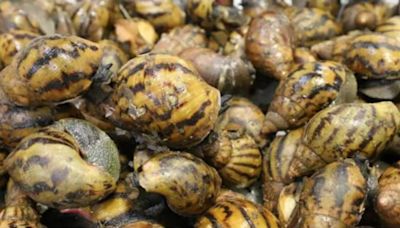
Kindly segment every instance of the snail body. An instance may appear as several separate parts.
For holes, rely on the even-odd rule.
[[[279,130],[283,130],[298,127],[304,124],[319,111],[330,105],[350,102],[356,99],[357,83],[353,74],[342,65],[338,63],[329,61],[323,62],[318,61],[301,65],[285,79],[280,84],[276,90],[265,118],[265,122],[262,130],[266,134]]]
[[[116,183],[118,179],[120,166],[118,158],[118,151],[115,145],[107,135],[96,127],[85,121],[77,119],[65,119],[56,122],[52,125],[24,138],[4,162],[6,169],[11,177],[20,188],[25,193],[35,201],[56,208],[66,208],[83,207],[98,201],[114,191]]]
[[[210,86],[198,76],[197,72],[192,66],[182,59],[175,56],[159,54],[153,54],[137,57],[131,60],[122,67],[119,72],[115,84],[116,88],[112,95],[112,100],[115,105],[113,113],[111,117],[114,121],[120,124],[122,128],[129,130],[139,130],[146,135],[154,137],[157,141],[172,147],[189,147],[197,144],[206,137],[215,124],[220,106],[220,95],[218,90]]]

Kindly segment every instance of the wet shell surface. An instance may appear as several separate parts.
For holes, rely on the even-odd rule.
[[[34,39],[39,36],[38,35],[38,34],[22,30],[13,30],[9,32],[1,34],[0,37],[0,65],[6,66],[10,64],[17,53],[25,47]]]

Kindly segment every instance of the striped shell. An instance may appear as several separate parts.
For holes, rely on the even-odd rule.
[[[278,221],[272,213],[265,209],[263,209],[258,205],[246,199],[240,194],[228,191],[227,191],[220,194],[217,199],[216,204],[206,212],[206,213],[199,217],[194,227],[198,228],[217,227],[231,228],[240,227],[250,227],[275,228],[279,227]]]
[[[298,45],[307,47],[317,42],[329,39],[340,34],[342,31],[340,24],[337,23],[332,15],[319,9],[315,8],[303,8],[297,12],[290,18],[294,28],[296,39]]]
[[[168,55],[158,54],[140,56],[131,60],[120,69],[115,84],[115,90],[112,95],[112,99],[115,105],[111,118],[123,128],[129,130],[139,131],[149,136],[155,137],[155,140],[175,148],[189,147],[197,144],[204,139],[214,126],[220,107],[220,95],[218,90],[210,86],[199,77],[195,69],[185,61],[177,57]]]
[[[15,103],[22,106],[39,105],[65,101],[76,97],[87,91],[92,83],[92,78],[99,67],[100,60],[102,56],[102,52],[97,44],[74,36],[68,37],[57,35],[51,36],[43,36],[34,40],[22,51],[17,54],[10,65],[3,70],[0,74],[0,85],[4,90],[8,97]]]
[[[28,45],[34,38],[38,37],[38,35],[34,33],[22,30],[13,30],[9,32],[1,34],[0,37],[0,65],[5,66],[9,65],[12,61],[14,57],[17,53]]]
[[[356,98],[357,84],[353,74],[342,65],[338,63],[329,61],[323,62],[318,61],[301,65],[285,79],[281,81],[275,93],[265,118],[265,122],[263,128],[263,132],[267,134],[282,130],[298,127],[304,124],[319,111],[333,104],[337,104],[350,102]]]
[[[218,137],[216,149],[205,151],[205,157],[218,171],[224,183],[229,186],[233,186],[237,188],[244,188],[249,186],[257,180],[261,172],[262,158],[261,153],[252,137],[246,134],[236,135],[238,134],[227,131],[221,131]]]
[[[340,9],[340,2],[337,0],[308,0],[306,4],[307,7],[312,8],[317,8],[330,13],[331,15],[336,16]]]
[[[300,199],[300,227],[353,227],[357,225],[364,210],[364,203],[366,198],[367,188],[367,182],[360,168],[353,160],[350,159],[332,163],[315,173],[312,177],[306,180],[304,186]]]
[[[375,31],[383,34],[394,38],[398,40],[400,40],[400,16],[394,16],[390,18],[389,18],[377,27]]]
[[[400,210],[400,162],[396,162],[392,167],[387,168],[379,179],[378,186],[378,191],[374,198],[374,204],[375,210],[379,215],[382,220],[386,223],[386,227],[396,227],[400,226],[400,216],[399,218]]]
[[[115,145],[109,137],[103,132],[94,126],[85,121],[76,119],[64,119],[25,138],[21,142],[7,158],[4,163],[9,174],[19,187],[30,197],[34,200],[45,205],[57,208],[66,208],[83,207],[96,202],[105,197],[115,190],[116,182],[119,176],[120,166],[118,158],[118,151]]]
[[[246,36],[245,48],[247,56],[257,70],[257,72],[269,75],[277,79],[284,79],[289,73],[293,59],[293,51],[295,43],[295,34],[288,18],[283,14],[273,12],[269,11],[253,19]]]
[[[194,215],[201,214],[213,204],[219,192],[221,185],[221,180],[216,170],[208,165],[200,159],[188,153],[180,152],[162,152],[155,155],[141,166],[138,170],[138,178],[140,186],[144,188],[148,192],[153,192],[163,195],[166,199],[169,207],[178,214],[183,215]]]
[[[367,34],[365,35],[359,36],[352,41],[348,50],[345,54],[344,63],[359,77],[363,79],[400,79],[400,45],[398,41],[391,37],[380,34]]]

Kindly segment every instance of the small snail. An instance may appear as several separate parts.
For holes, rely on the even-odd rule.
[[[318,171],[311,177],[305,181],[303,190],[300,199],[300,214],[299,227],[354,227],[360,221],[364,208],[364,204],[366,197],[367,189],[367,185],[363,170],[354,160],[349,159],[332,163]]]
[[[343,65],[335,62],[327,61],[323,62],[317,61],[301,65],[295,70],[285,79],[281,81],[274,95],[265,118],[265,122],[263,128],[263,133],[267,134],[281,130],[299,127],[304,124],[319,111],[330,105],[350,102],[356,99],[357,83],[352,73]]]
[[[138,169],[138,178],[140,186],[144,188],[148,192],[152,192],[160,194],[165,197],[169,207],[178,214],[183,215],[197,215],[202,213],[212,206],[219,192],[221,185],[221,180],[216,170],[208,165],[200,159],[188,153],[180,152],[161,152],[152,157]]]
[[[0,65],[5,66],[9,65],[16,54],[30,43],[34,38],[38,37],[38,35],[34,33],[26,31],[20,30],[13,30],[9,32],[1,34],[0,37]]]
[[[381,3],[363,2],[360,1],[353,4],[349,4],[344,10],[341,19],[342,24],[345,31],[349,31],[358,29],[361,30],[365,29],[374,30],[376,26],[382,23],[385,19],[391,15],[390,8],[385,3]]]
[[[54,124],[24,138],[4,162],[6,169],[11,177],[24,193],[34,200],[45,205],[57,208],[70,208],[83,207],[98,201],[114,191],[119,176],[120,166],[118,158],[118,151],[113,141],[103,132],[91,124],[85,121],[77,119],[64,119],[54,123]]]
[[[149,52],[152,49],[158,38],[158,34],[156,33],[155,29],[152,24],[145,20],[138,18],[133,18],[129,19],[118,19],[114,25],[115,29],[116,39],[121,45],[124,50],[132,56],[135,56]]]
[[[177,27],[173,29],[168,33],[163,33],[159,41],[157,42],[152,50],[152,53],[160,53],[173,55],[177,55],[187,48],[202,48],[206,47],[207,42],[207,38],[203,29],[199,27],[192,25],[184,25],[186,26]]]
[[[279,227],[279,223],[275,216],[272,213],[265,209],[263,209],[258,205],[246,199],[243,195],[229,191],[223,191],[218,197],[214,206],[209,209],[205,214],[199,217],[194,227],[198,228],[213,227],[225,227],[229,228],[238,227],[258,227],[275,228]]]
[[[296,36],[296,40],[298,45],[308,47],[318,42],[329,39],[340,34],[342,31],[341,25],[337,23],[332,15],[328,12],[315,8],[304,8],[294,13],[290,18],[294,28],[294,33]]]
[[[295,43],[295,39],[294,32],[289,20],[284,14],[269,11],[253,19],[250,24],[246,37],[245,48],[247,56],[257,70],[257,72],[269,75],[280,80],[285,78],[289,72],[293,61],[293,51]]]
[[[251,65],[244,61],[240,58],[232,56],[226,56],[216,53],[209,49],[205,48],[189,48],[191,49],[186,49],[178,55],[184,59],[191,62],[202,77],[207,83],[220,90],[222,94],[247,94],[254,80],[254,70]]]
[[[156,141],[171,147],[178,148],[194,146],[204,139],[214,126],[220,107],[220,95],[218,90],[210,86],[198,76],[197,71],[188,63],[182,59],[175,56],[160,54],[150,54],[137,57],[131,60],[121,68],[115,81],[115,89],[112,95],[113,107],[113,114],[109,117],[123,129],[138,131],[145,134],[146,136],[153,137]]]
[[[81,38],[75,37],[66,37],[58,35],[46,36],[36,38],[23,50],[16,55],[11,64],[4,69],[0,74],[0,85],[10,100],[18,105],[25,106],[33,106],[63,102],[76,97],[88,90],[92,83],[92,79],[98,70],[100,61],[102,56],[102,52],[97,44]]]
[[[378,181],[378,190],[376,194],[374,199],[375,203],[374,204],[375,210],[379,215],[379,217],[383,220],[385,227],[397,227],[400,225],[400,221],[398,216],[400,212],[399,202],[400,188],[400,172],[399,161],[392,166],[386,169],[381,176]]]

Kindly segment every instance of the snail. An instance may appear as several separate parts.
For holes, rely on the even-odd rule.
[[[45,227],[40,222],[40,217],[38,213],[35,209],[32,202],[21,190],[14,182],[11,178],[8,182],[6,191],[5,200],[6,207],[0,211],[0,227],[25,227],[40,228]]]
[[[206,47],[207,42],[207,38],[203,29],[199,27],[190,24],[183,26],[174,28],[170,32],[162,34],[160,40],[155,44],[153,50],[152,48],[152,53],[160,53],[173,55],[177,55],[187,48],[202,48]]]
[[[34,38],[38,37],[38,35],[34,33],[28,31],[18,30],[13,30],[9,32],[1,34],[0,37],[0,64],[1,66],[5,66],[9,65],[16,54],[30,43]]]
[[[206,213],[198,218],[196,223],[194,227],[198,228],[213,227],[260,227],[275,228],[280,227],[278,221],[274,215],[266,209],[262,209],[260,206],[246,199],[243,195],[229,191],[223,191],[218,197],[214,206],[209,209]]]
[[[103,132],[93,125],[85,121],[77,119],[64,119],[54,123],[54,124],[24,138],[7,158],[4,162],[5,167],[11,177],[21,189],[26,194],[35,201],[48,206],[61,209],[66,208],[74,208],[87,206],[104,198],[115,190],[117,180],[119,176],[120,168],[118,157],[118,150],[112,140]]]
[[[265,118],[265,122],[263,128],[263,133],[268,134],[280,130],[284,130],[299,127],[303,125],[319,111],[331,105],[350,102],[356,99],[357,83],[352,73],[343,65],[335,62],[327,61],[317,61],[301,65],[295,70],[285,79],[281,81],[274,95]]]
[[[399,69],[400,71],[399,54],[400,46],[395,38],[382,34],[375,33],[359,36],[352,41],[349,46],[349,51],[346,52],[344,58],[344,62],[355,74],[360,81],[360,91],[369,97],[381,99],[394,99],[400,92]]]
[[[158,34],[156,33],[155,29],[151,23],[143,19],[137,18],[132,18],[130,19],[120,19],[116,21],[114,25],[115,29],[116,39],[121,45],[124,50],[132,56],[135,56],[149,52],[152,49],[158,38]]]
[[[160,54],[150,54],[136,57],[127,62],[120,70],[114,83],[116,87],[111,96],[112,102],[112,112],[110,118],[122,128],[128,130],[138,131],[149,137],[153,138],[153,141],[175,148],[180,148],[193,146],[199,143],[204,139],[214,126],[220,107],[220,95],[218,90],[210,86],[198,76],[197,72],[192,66],[184,60],[175,56]]]
[[[299,210],[300,218],[298,222],[299,227],[354,227],[360,221],[364,208],[364,203],[366,198],[367,186],[364,169],[352,159],[347,159],[343,161],[334,162],[319,170],[311,177],[305,180],[304,186],[300,198],[300,203]]]
[[[148,192],[158,193],[165,197],[168,205],[175,213],[182,215],[197,215],[202,213],[212,206],[219,192],[221,185],[221,179],[215,169],[209,166],[202,160],[188,153],[182,152],[175,152],[167,151],[158,153],[147,161],[139,168],[137,172],[139,184]]]
[[[318,42],[329,39],[336,36],[341,34],[342,30],[341,25],[335,21],[334,17],[328,12],[315,8],[303,8],[293,13],[289,18],[293,25],[294,29],[294,33],[296,37],[296,45],[308,47]]]
[[[378,180],[378,188],[376,194],[374,198],[374,207],[376,211],[386,227],[398,227],[400,223],[398,215],[400,211],[399,202],[399,198],[400,190],[399,192],[400,181],[399,176],[400,172],[399,161],[392,166],[387,168],[383,173]]]
[[[220,90],[222,94],[247,94],[254,80],[254,70],[251,65],[240,58],[232,56],[226,56],[216,53],[209,49],[205,48],[189,48],[191,49],[186,49],[178,55],[185,60],[190,61],[205,81],[212,86]]]
[[[167,31],[176,27],[183,25],[185,21],[185,16],[186,18],[185,12],[180,9],[172,0],[137,0],[135,1],[131,1],[132,6],[136,14],[143,18],[147,20],[158,30],[163,31]]]
[[[97,44],[84,39],[72,36],[68,37],[57,35],[39,37],[35,39],[23,50],[16,55],[11,64],[4,69],[0,74],[0,85],[10,100],[16,104],[22,106],[36,106],[63,102],[75,98],[88,90],[92,83],[94,76],[100,67],[100,61],[103,53]]]
[[[347,5],[344,10],[341,19],[343,26],[344,31],[349,31],[358,29],[361,30],[365,29],[374,30],[376,26],[382,23],[385,19],[391,15],[390,9],[387,4],[383,3],[361,2],[355,2],[357,3]]]
[[[289,72],[293,61],[293,51],[295,43],[295,35],[289,20],[284,14],[269,11],[253,19],[250,24],[246,37],[245,45],[245,49],[247,56],[258,72],[271,76],[279,80],[284,79]]]

